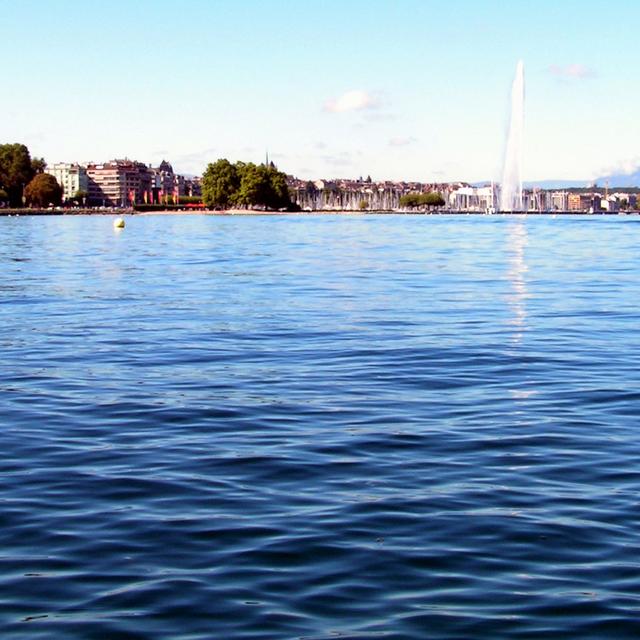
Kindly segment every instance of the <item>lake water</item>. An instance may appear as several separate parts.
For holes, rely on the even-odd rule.
[[[131,216],[122,232],[113,231],[111,217],[0,217],[0,636],[13,639],[321,639],[636,638],[640,636],[640,223],[637,217],[324,216]]]

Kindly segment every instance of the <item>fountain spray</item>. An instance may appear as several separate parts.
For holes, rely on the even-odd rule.
[[[523,211],[522,165],[524,116],[524,67],[522,59],[517,65],[511,93],[511,115],[505,153],[500,198],[500,211]]]

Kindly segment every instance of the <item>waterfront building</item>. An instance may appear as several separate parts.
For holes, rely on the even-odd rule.
[[[489,186],[481,187],[462,186],[453,191],[449,195],[449,208],[458,211],[491,211],[495,210],[498,200],[496,192],[496,188],[493,184]]]
[[[589,198],[589,202],[587,205],[585,196],[583,194],[575,193],[569,193],[567,199],[567,211],[574,212],[578,212],[588,210],[590,207],[590,196]]]
[[[637,194],[625,192],[616,192],[609,197],[609,211],[618,211],[622,210],[635,209],[638,203]]]
[[[87,168],[88,182],[89,204],[96,206],[127,206],[144,201],[145,195],[151,188],[151,173],[144,163],[124,159],[98,164],[89,164]]]
[[[582,194],[570,194],[568,197],[568,211],[579,212],[584,210],[584,198]]]
[[[74,199],[79,192],[83,192],[85,199],[88,192],[89,182],[86,168],[76,163],[55,163],[57,164],[47,165],[46,172],[54,176],[63,190],[63,201],[68,201]]]
[[[619,203],[617,199],[613,197],[608,198],[602,198],[600,204],[600,208],[602,211],[613,212],[619,210]]]
[[[178,195],[176,194],[177,181],[171,164],[167,161],[163,160],[158,167],[149,169],[153,176],[153,202],[163,202],[170,196]]]
[[[194,197],[198,197],[202,196],[201,177],[185,177],[183,184],[183,191],[184,195]]]
[[[201,196],[201,191],[199,179],[193,178],[188,179],[181,175],[175,173],[171,164],[164,159],[157,167],[149,166],[148,170],[150,177],[150,189],[147,195],[147,201],[150,203],[164,203],[170,198],[182,196]]]
[[[568,200],[569,194],[565,191],[556,191],[551,193],[551,209],[558,211],[569,211]]]

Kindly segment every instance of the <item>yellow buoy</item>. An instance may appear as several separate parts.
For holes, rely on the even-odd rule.
[[[125,222],[123,218],[119,217],[114,220],[113,226],[114,224],[114,228],[121,229],[125,227]]]

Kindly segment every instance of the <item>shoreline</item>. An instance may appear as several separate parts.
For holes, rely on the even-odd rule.
[[[629,210],[621,211],[600,211],[596,212],[578,211],[539,211],[517,212],[508,211],[487,213],[483,211],[447,210],[442,209],[429,211],[373,210],[358,211],[344,210],[325,210],[286,212],[239,209],[216,210],[212,209],[139,211],[131,209],[86,209],[55,210],[49,209],[0,209],[0,217],[45,216],[88,216],[92,215],[113,216],[182,216],[205,215],[230,216],[318,216],[335,215],[356,216],[379,215],[434,216],[520,216],[636,216],[640,215],[640,211]]]

